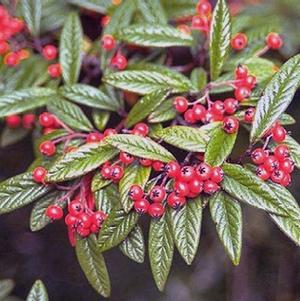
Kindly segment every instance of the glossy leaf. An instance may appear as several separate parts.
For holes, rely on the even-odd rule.
[[[41,280],[37,280],[32,287],[26,299],[26,301],[48,301],[48,294],[45,286]]]
[[[207,74],[205,70],[206,69],[200,68],[194,68],[192,72],[190,77],[192,82],[197,89],[200,90],[204,89],[207,83]]]
[[[194,14],[195,14],[195,8],[198,1],[199,0],[171,0],[173,1],[167,0],[161,0],[162,3],[164,8],[165,8],[166,12],[170,18],[174,18],[175,19],[183,17],[188,17]]]
[[[102,131],[105,129],[108,122],[110,118],[110,112],[107,111],[93,110],[92,115],[93,121],[95,125],[98,130]]]
[[[167,121],[172,120],[175,118],[177,113],[173,105],[173,99],[169,99],[165,101],[150,114],[148,118],[148,122],[151,123],[156,123],[163,122]]]
[[[112,4],[110,0],[72,0],[68,0],[66,1],[72,4],[73,4],[85,9],[94,11],[100,13],[105,14],[107,10]]]
[[[39,34],[40,29],[40,25],[42,9],[42,0],[23,0],[19,3],[21,4],[22,14],[27,25],[30,31],[34,36],[38,36]]]
[[[113,208],[113,207],[121,205],[120,204],[119,198],[120,199],[118,188],[115,184],[111,184],[106,187],[94,193],[95,199],[95,206],[97,210],[101,210],[108,214],[110,214],[110,213]]]
[[[137,0],[136,2],[139,13],[143,16],[144,20],[148,23],[159,24],[167,24],[167,18],[164,9],[161,4],[161,0],[153,0],[149,1],[145,0]]]
[[[110,180],[103,178],[100,172],[99,172],[95,174],[92,180],[91,188],[93,192],[95,192],[105,187],[111,183],[111,180]]]
[[[300,145],[295,139],[288,135],[284,141],[284,145],[285,143],[288,147],[290,152],[291,157],[297,168],[300,168]]]

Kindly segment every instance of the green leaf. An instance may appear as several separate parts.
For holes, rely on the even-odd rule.
[[[31,231],[38,231],[42,229],[50,223],[51,223],[51,219],[46,216],[45,214],[46,210],[49,205],[56,205],[64,209],[67,204],[68,198],[66,198],[63,200],[59,199],[67,192],[63,191],[54,191],[52,192],[47,194],[37,201],[34,206],[31,212],[30,219],[30,227]]]
[[[230,15],[225,0],[218,0],[215,8],[213,14],[211,27],[210,34],[210,50],[209,48],[210,56],[210,68],[211,76],[212,80],[216,80],[219,76],[222,70],[223,65],[227,57],[230,45],[231,33],[231,24]]]
[[[148,118],[148,122],[151,123],[158,123],[167,121],[172,120],[176,117],[177,113],[173,105],[173,99],[169,99],[165,101],[150,114]]]
[[[87,238],[83,238],[77,239],[76,244],[76,253],[78,261],[88,281],[95,290],[100,294],[105,297],[109,297],[111,289],[109,276],[105,262],[104,258],[97,244],[97,240],[95,235],[91,235]]]
[[[274,74],[276,69],[276,65],[271,61],[263,58],[257,57],[253,57],[248,59],[243,63],[247,66],[250,75],[251,74],[256,77],[258,83],[260,83],[271,78]]]
[[[0,214],[7,213],[24,206],[36,200],[51,190],[50,185],[40,185],[33,181],[32,177],[32,173],[24,173],[6,180],[0,184]]]
[[[192,262],[197,252],[200,238],[202,217],[202,203],[201,198],[197,198],[188,200],[185,206],[178,210],[170,210],[169,218],[171,226],[175,244],[178,250],[182,257],[189,266]]]
[[[153,0],[149,1],[145,0],[136,0],[137,7],[144,19],[147,23],[160,24],[167,24],[167,18],[164,9],[161,4],[161,0]]]
[[[101,173],[96,173],[93,178],[91,186],[92,192],[95,192],[105,187],[111,183],[113,181],[109,180],[108,180],[102,177]]]
[[[296,123],[296,120],[290,115],[285,113],[281,115],[279,119],[281,125],[291,125]]]
[[[18,142],[23,139],[28,135],[30,131],[29,130],[22,127],[12,129],[8,127],[5,127],[1,133],[0,144],[1,147],[5,147],[13,144]]]
[[[284,141],[284,145],[285,144],[288,146],[290,153],[292,159],[295,164],[296,167],[300,169],[300,145],[295,139],[288,135]]]
[[[42,10],[42,1],[40,0],[23,0],[20,2],[22,11],[22,16],[23,16],[27,26],[33,36],[38,36],[40,31],[41,12]]]
[[[120,205],[119,198],[120,198],[117,185],[112,184],[94,193],[95,198],[95,202],[97,210],[101,210],[108,214],[110,214],[111,211],[113,207],[118,206]]]
[[[121,243],[119,247],[123,254],[138,263],[142,263],[144,262],[145,252],[145,246],[142,229],[139,225],[136,225],[132,231],[129,234],[125,240]]]
[[[170,269],[172,262],[174,250],[174,244],[172,236],[171,229],[167,221],[166,214],[164,216],[158,219],[151,219],[148,239],[149,243],[148,247],[149,253],[149,257],[152,273],[157,286],[160,291],[163,291]]]
[[[146,118],[149,114],[161,105],[168,95],[168,94],[167,90],[158,90],[146,95],[137,102],[130,111],[127,117],[125,122],[125,126],[129,128],[130,127]]]
[[[120,104],[112,99],[99,89],[85,84],[76,84],[69,86],[62,86],[59,91],[62,95],[72,101],[94,108],[112,111],[116,111],[120,108]]]
[[[76,105],[62,98],[57,97],[52,100],[48,105],[48,110],[57,116],[58,118],[71,127],[78,130],[86,131],[90,131],[94,128],[93,127],[89,120],[79,106]]]
[[[192,36],[184,33],[179,30],[167,25],[156,24],[146,25],[136,24],[138,25],[133,25],[123,28],[117,32],[117,39],[132,44],[148,47],[161,47],[184,46],[191,46],[193,42]]]
[[[76,5],[80,7],[100,13],[104,14],[108,11],[107,10],[112,4],[110,0],[68,0],[66,1],[70,3]]]
[[[0,300],[2,300],[10,294],[14,287],[14,283],[13,280],[9,279],[2,279],[4,280],[0,280]]]
[[[250,137],[251,142],[257,141],[274,123],[286,109],[292,100],[295,93],[300,83],[300,55],[297,55],[286,62],[278,72],[274,76],[267,86],[262,97],[260,99],[256,108],[256,113],[253,122]]]
[[[187,17],[195,14],[195,8],[198,1],[199,0],[171,0],[173,1],[167,0],[161,0],[164,7],[169,17],[169,18],[173,18],[175,19],[183,17]]]
[[[110,112],[107,111],[93,110],[92,115],[93,121],[95,125],[98,130],[102,131],[105,129],[108,122],[110,118]]]
[[[124,210],[121,206],[116,206],[111,212],[108,217],[104,222],[98,237],[98,243],[100,248],[102,252],[112,248],[120,244],[128,235],[135,226],[139,218],[138,214],[134,211],[127,213]]]
[[[209,142],[206,149],[205,156],[205,162],[212,166],[220,166],[227,158],[231,153],[235,143],[237,135],[237,133],[228,134],[221,128],[223,127],[217,127],[213,132],[212,137]]]
[[[107,142],[122,151],[130,153],[132,155],[143,158],[165,162],[168,162],[175,159],[173,155],[167,150],[163,147],[149,138],[147,138],[135,135],[127,134],[119,134],[115,135],[109,136],[106,139]]]
[[[242,213],[240,204],[235,200],[225,193],[220,191],[213,196],[209,199],[210,211],[213,220],[216,225],[216,229],[219,237],[225,249],[232,261],[234,265],[238,265],[240,260],[241,251],[242,243]]]
[[[223,164],[222,168],[225,174],[224,179],[221,184],[222,187],[225,191],[236,199],[244,202],[250,205],[272,213],[287,216],[290,214],[283,201],[279,198],[276,195],[267,183],[262,180],[250,171],[239,165],[235,164],[227,164]]]
[[[120,181],[119,183],[120,201],[125,211],[125,212],[129,212],[133,206],[133,202],[129,197],[129,191],[132,185],[139,185],[143,188],[144,188],[149,178],[151,171],[151,167],[145,167],[138,165],[132,164],[128,166],[127,166],[125,170],[124,175]]]
[[[104,78],[103,81],[117,88],[141,94],[148,94],[156,91],[160,89],[169,89],[173,93],[177,93],[190,91],[192,88],[192,84],[187,78],[182,75],[180,75],[176,72],[168,72],[168,73],[157,71],[143,71],[136,70],[132,71],[125,71],[107,74]]]
[[[207,74],[205,70],[206,69],[200,68],[194,68],[190,76],[190,78],[194,86],[197,87],[198,90],[200,90],[204,89],[207,84]]]
[[[83,37],[83,35],[79,17],[77,14],[72,12],[68,16],[64,25],[61,36],[60,41],[60,48],[59,52],[60,54],[59,61],[61,65],[62,69],[62,75],[64,80],[66,84],[70,85],[76,83],[78,79],[80,71],[82,58],[81,52]]]
[[[10,115],[15,114],[23,113],[23,112],[38,108],[43,106],[55,96],[56,92],[49,88],[30,88],[11,92],[0,96],[0,118]]]
[[[86,144],[71,152],[67,153],[51,167],[48,171],[47,178],[46,182],[60,182],[65,181],[79,177],[95,169],[118,154],[118,152],[116,149],[104,142],[99,143],[92,143]]]
[[[204,152],[209,138],[205,132],[200,129],[186,126],[171,126],[160,130],[156,135],[165,142],[172,145],[184,150],[196,152]]]
[[[48,301],[48,294],[45,286],[41,280],[37,280],[32,287],[26,299],[26,301]]]

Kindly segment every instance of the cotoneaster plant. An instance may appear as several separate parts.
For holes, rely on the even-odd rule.
[[[26,172],[0,183],[0,214],[7,213],[34,202],[30,220],[31,231],[38,231],[56,220],[64,219],[71,245],[75,248],[79,263],[92,287],[104,297],[110,296],[110,281],[103,254],[116,246],[133,261],[143,263],[147,248],[153,276],[159,290],[163,290],[169,273],[175,247],[187,264],[191,264],[197,252],[200,238],[202,214],[210,214],[219,237],[234,265],[239,264],[242,242],[242,205],[246,204],[265,211],[284,233],[300,246],[300,207],[286,187],[290,185],[294,168],[300,168],[300,146],[284,127],[296,121],[285,112],[300,84],[300,55],[296,55],[280,66],[278,60],[271,60],[284,45],[283,35],[268,29],[276,27],[271,24],[266,32],[238,16],[232,19],[226,1],[219,0],[214,7],[209,1],[182,0],[166,1],[162,0],[84,1],[70,1],[66,4],[51,1],[23,0],[16,6],[8,2],[8,6],[0,6],[0,38],[1,72],[0,116],[5,122],[6,126],[2,134],[2,145],[6,145],[32,133],[36,158]],[[97,21],[96,31],[103,34],[92,41],[84,33],[78,11],[79,6],[92,22]],[[141,219],[150,223],[148,243],[144,242]],[[249,144],[246,148],[237,145],[240,135],[249,135]],[[46,14],[49,8],[58,10],[56,19]],[[184,64],[177,64],[178,57],[184,56]]]

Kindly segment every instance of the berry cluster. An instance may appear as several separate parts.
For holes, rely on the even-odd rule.
[[[212,14],[212,7],[208,0],[200,0],[196,6],[196,10],[197,14],[193,16],[192,21],[191,28],[200,31],[206,35],[207,35],[210,29],[211,20]]]
[[[46,61],[51,61],[57,58],[58,54],[58,51],[56,46],[50,44],[45,46],[44,46],[42,50],[42,54]],[[61,66],[59,63],[55,63],[48,66],[48,74],[53,78],[57,78],[61,76],[62,72]]]
[[[17,115],[16,114],[8,116],[5,118],[5,122],[8,128],[9,127],[11,129],[15,129],[21,127],[21,126],[26,129],[31,129],[34,127],[36,118],[35,114],[27,113],[29,114],[24,114],[23,116]]]

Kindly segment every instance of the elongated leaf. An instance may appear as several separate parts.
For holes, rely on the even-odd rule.
[[[71,127],[75,129],[81,130],[84,131],[90,131],[94,128],[90,122],[83,112],[80,107],[62,98],[57,97],[52,100],[48,105],[48,110],[54,114],[65,123]]]
[[[98,130],[102,131],[105,129],[108,122],[110,118],[110,112],[107,111],[93,110],[92,115],[93,121],[95,125]]]
[[[112,4],[110,0],[67,0],[67,2],[89,10],[95,11],[99,13],[105,14],[107,10],[111,5]]]
[[[285,113],[281,115],[279,119],[281,125],[291,125],[296,123],[296,120],[290,115]]]
[[[3,279],[1,280],[0,281],[0,300],[2,300],[10,294],[14,287],[14,283],[13,280],[9,279]]]
[[[276,65],[271,61],[263,58],[257,57],[253,57],[248,59],[243,63],[247,66],[250,75],[251,74],[256,77],[258,83],[260,83],[271,78],[274,74],[276,69]]]
[[[139,215],[134,211],[129,212],[131,213],[126,213],[122,207],[118,206],[112,210],[108,217],[104,222],[98,237],[98,243],[100,248],[102,252],[112,248],[116,246],[122,242],[128,235],[137,223]]]
[[[211,27],[210,34],[210,63],[211,79],[216,80],[220,74],[224,63],[228,54],[230,44],[231,32],[231,26],[230,15],[225,0],[218,0],[215,8],[213,14]]]
[[[300,55],[297,55],[286,62],[278,72],[274,76],[267,86],[262,97],[260,99],[257,105],[250,135],[251,142],[257,141],[273,124],[286,109],[290,103],[300,83]]]
[[[144,262],[145,252],[145,246],[142,229],[139,225],[136,225],[132,231],[129,234],[125,240],[121,243],[119,247],[123,254],[133,260],[139,263],[143,263]]]
[[[87,238],[77,239],[76,246],[76,254],[80,265],[86,277],[93,288],[100,294],[105,297],[109,297],[111,288],[110,287],[110,281],[109,276],[104,259],[97,244],[97,238],[93,235],[91,235]]]
[[[48,294],[45,286],[41,280],[37,280],[32,287],[26,299],[26,301],[48,301]]]
[[[210,198],[209,202],[210,208],[210,212],[213,220],[216,225],[216,229],[219,237],[225,249],[232,261],[234,265],[238,265],[240,260],[241,251],[242,243],[242,214],[241,207],[239,203],[224,192],[219,192]]]
[[[173,105],[173,99],[170,99],[165,101],[150,114],[148,118],[148,122],[151,123],[156,123],[163,122],[167,121],[172,120],[175,118],[177,113]]]
[[[185,76],[180,76],[175,72],[172,74],[178,75],[176,76],[171,75],[172,73],[168,74],[157,71],[140,71],[124,71],[115,73],[111,73],[105,76],[103,80],[107,83],[115,87],[125,90],[130,91],[141,94],[148,94],[160,89],[169,89],[172,93],[182,92],[186,92],[192,89],[192,84]]]
[[[198,129],[185,126],[171,126],[160,130],[157,134],[157,136],[167,143],[177,147],[188,151],[199,152],[204,152],[206,148],[207,143],[209,139],[205,131]]]
[[[0,118],[13,114],[23,113],[23,112],[37,108],[43,106],[54,97],[56,93],[54,90],[47,88],[30,88],[11,92],[0,96]]]
[[[178,211],[174,210],[170,210],[171,214],[169,216],[171,226],[175,244],[178,250],[182,257],[189,266],[194,259],[198,248],[200,238],[202,217],[202,203],[201,198],[196,198],[188,201],[186,205]]]
[[[79,76],[82,58],[81,51],[83,35],[79,17],[77,14],[72,12],[69,15],[64,25],[61,36],[60,41],[60,54],[59,61],[61,65],[62,69],[62,75],[65,83],[69,85],[74,84],[77,82]]]
[[[151,219],[150,227],[149,232],[149,242],[148,247],[149,253],[149,257],[152,273],[157,286],[160,291],[163,291],[172,263],[174,248],[174,244],[172,236],[171,229],[167,221],[166,213],[164,216],[159,219]]]
[[[127,117],[125,122],[125,126],[130,127],[146,118],[150,113],[160,106],[162,102],[166,99],[167,95],[168,95],[167,90],[158,90],[156,91],[146,95],[137,102],[130,111]]]
[[[108,214],[110,214],[111,211],[113,207],[118,206],[119,206],[120,201],[119,203],[120,195],[119,197],[118,187],[114,184],[110,184],[110,185],[94,193],[95,199],[95,205],[97,209],[97,210],[101,210]]]
[[[206,86],[207,82],[207,74],[205,70],[206,69],[200,68],[195,68],[192,72],[190,77],[192,82],[193,82],[194,86],[197,87],[198,90],[201,90]]]
[[[30,130],[23,128],[16,128],[12,129],[8,127],[5,127],[1,133],[0,144],[1,147],[5,147],[13,144],[18,142],[23,139],[29,134]]]
[[[111,183],[111,180],[104,179],[101,174],[102,173],[96,173],[93,178],[91,186],[92,191],[95,192],[107,186]]]
[[[40,0],[22,0],[21,2],[22,14],[27,25],[30,31],[34,36],[38,36],[39,35],[40,27],[41,16],[42,6],[42,1]]]
[[[79,177],[95,169],[108,160],[114,157],[119,151],[103,142],[101,143],[94,143],[86,144],[71,152],[67,153],[50,168],[47,175],[47,182],[58,182],[65,181]]]
[[[139,185],[144,188],[149,178],[151,171],[151,167],[144,167],[139,165],[135,165],[131,164],[125,170],[124,175],[120,181],[119,184],[120,200],[125,212],[129,212],[130,210],[133,206],[133,202],[129,197],[129,191],[132,185]]]
[[[167,150],[163,147],[157,143],[150,139],[135,135],[123,134],[119,134],[117,135],[113,135],[106,138],[106,141],[110,144],[114,146],[122,151],[127,152],[135,156],[148,159],[161,161],[164,162],[168,162],[175,159],[173,155]]]
[[[161,0],[162,3],[169,17],[172,18],[176,19],[178,18],[190,16],[195,14],[195,8],[198,1],[199,0],[171,0],[173,1],[167,0]]]
[[[291,157],[297,168],[300,168],[300,144],[294,139],[290,136],[287,136],[284,142],[288,147],[290,152]]]
[[[218,166],[222,164],[227,158],[230,155],[235,143],[237,135],[237,133],[229,134],[224,131],[220,126],[213,131],[212,137],[209,142],[205,153],[205,162],[212,166]]]
[[[112,111],[116,111],[120,108],[120,104],[116,102],[99,89],[93,87],[88,85],[82,84],[76,84],[74,85],[61,87],[59,91],[62,95],[70,100],[90,107],[95,108]]]
[[[51,190],[51,187],[48,185],[40,185],[33,181],[32,177],[32,173],[24,173],[4,181],[0,185],[0,214],[7,213],[24,206],[36,200]]]
[[[179,30],[167,25],[150,24],[152,26],[146,25],[142,25],[138,24],[129,26],[118,31],[117,36],[118,39],[128,43],[149,47],[160,47],[183,46],[191,46],[193,42],[192,36],[184,33]]]
[[[285,216],[289,216],[290,213],[283,201],[279,198],[276,195],[267,183],[266,183],[250,171],[237,164],[231,164],[225,163],[222,167],[225,174],[224,180],[221,184],[222,188],[229,194],[238,200],[242,201],[250,205],[261,209],[269,212]]]
[[[167,22],[167,18],[164,9],[161,4],[161,0],[153,0],[149,1],[145,0],[137,0],[136,2],[138,10],[141,14],[147,23],[160,24],[166,24]]]

